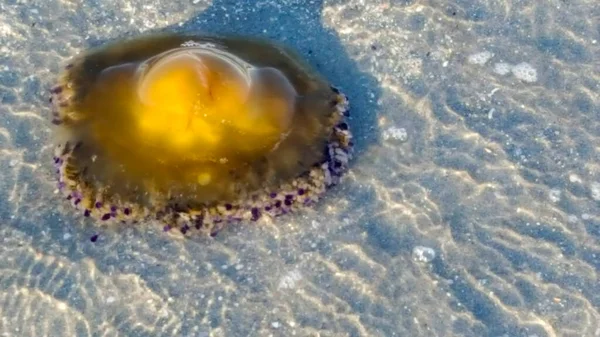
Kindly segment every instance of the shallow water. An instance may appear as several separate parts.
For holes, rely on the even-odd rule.
[[[600,7],[596,0],[563,1],[511,0],[328,0],[271,0],[244,2],[234,0],[152,1],[30,1],[0,0],[0,336],[532,336],[600,336],[600,56]],[[178,239],[150,224],[133,228],[107,229],[82,219],[56,194],[51,162],[48,90],[69,56],[110,39],[160,29],[243,33],[270,37],[293,46],[350,97],[358,151],[349,174],[315,209],[271,221],[231,226],[214,238]]]

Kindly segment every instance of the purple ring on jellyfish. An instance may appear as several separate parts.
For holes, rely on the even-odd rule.
[[[315,204],[327,189],[339,183],[352,156],[352,137],[346,119],[349,114],[347,97],[287,47],[269,41],[241,37],[166,34],[145,36],[109,44],[82,54],[70,62],[51,91],[52,117],[57,144],[53,160],[57,172],[59,188],[65,197],[86,216],[105,223],[135,223],[151,218],[163,222],[165,230],[179,229],[184,235],[197,229],[212,236],[227,223],[241,221],[256,221],[264,216],[277,217]]]

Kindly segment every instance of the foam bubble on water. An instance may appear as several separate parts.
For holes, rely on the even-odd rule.
[[[486,51],[477,53],[473,54],[468,57],[468,62],[472,64],[483,65],[489,61],[493,56],[493,53]]]
[[[552,202],[556,203],[560,201],[561,197],[561,191],[557,189],[552,189],[549,193],[549,198]]]
[[[512,65],[507,63],[501,62],[494,64],[494,68],[493,71],[497,74],[502,75],[506,75],[510,73],[513,67]]]
[[[415,261],[428,263],[431,262],[436,257],[436,253],[435,250],[429,247],[421,246],[417,246],[413,248],[412,256]]]
[[[512,67],[511,72],[512,72],[514,76],[523,81],[531,83],[532,82],[536,82],[537,80],[537,72],[535,68],[534,68],[529,64],[525,62],[522,62]]]
[[[401,142],[405,142],[408,138],[408,133],[406,129],[404,128],[400,128],[392,126],[387,129],[383,131],[382,136],[384,140],[396,140]]]
[[[403,71],[406,76],[411,77],[419,76],[422,72],[423,64],[423,60],[419,58],[411,58],[400,61],[400,66],[402,67]]]
[[[590,184],[590,190],[591,196],[594,200],[599,201],[600,201],[600,182],[594,182]]]
[[[295,270],[290,271],[281,278],[278,285],[278,289],[291,289],[295,288],[297,284],[303,277],[301,273],[298,269],[293,269]]]
[[[4,23],[0,23],[0,36],[5,37],[16,35],[14,31],[11,26],[12,25],[6,24],[3,22]]]

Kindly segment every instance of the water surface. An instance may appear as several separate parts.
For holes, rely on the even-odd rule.
[[[600,336],[600,56],[600,7],[596,0],[563,1],[511,0],[259,0],[128,1],[0,0],[0,336]],[[358,152],[348,176],[316,208],[283,218],[233,226],[213,238],[176,239],[152,225],[107,230],[85,220],[57,195],[51,160],[48,90],[70,56],[106,41],[147,31],[164,29],[240,33],[264,36],[290,44],[350,97]]]

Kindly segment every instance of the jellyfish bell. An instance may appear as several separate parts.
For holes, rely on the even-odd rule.
[[[148,142],[154,141],[162,143],[168,151],[176,150],[179,155],[185,156],[198,147],[204,149],[199,155],[208,158],[220,155],[225,155],[232,150],[239,152],[257,153],[270,151],[288,129],[293,118],[295,101],[297,93],[286,77],[273,68],[256,69],[244,61],[216,53],[209,49],[186,47],[160,54],[150,61],[148,65],[137,69],[137,95],[134,95],[140,130],[145,135]],[[227,147],[222,140],[226,137],[231,137],[239,144],[235,147]]]
[[[244,38],[178,35],[154,35],[110,44],[79,56],[68,65],[52,90],[53,116],[58,143],[54,159],[61,191],[84,215],[108,222],[129,222],[153,218],[164,222],[167,228],[178,228],[184,233],[196,227],[210,234],[230,221],[257,220],[263,214],[275,216],[290,212],[316,202],[327,188],[336,184],[346,170],[352,151],[351,135],[344,120],[348,113],[348,99],[288,49],[268,41]]]

